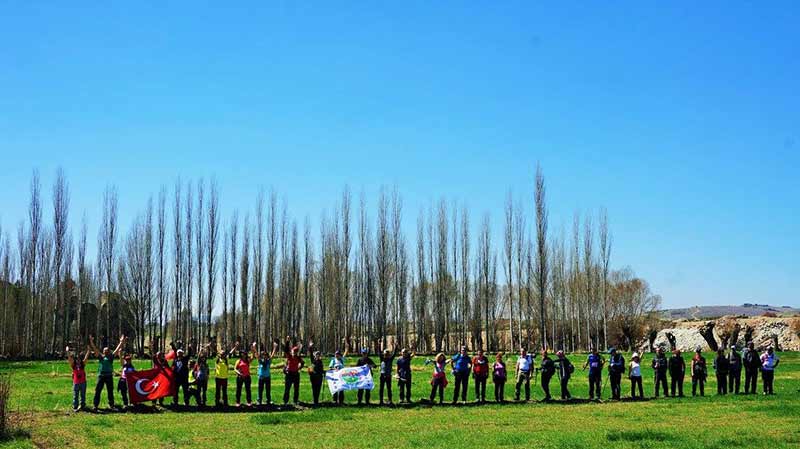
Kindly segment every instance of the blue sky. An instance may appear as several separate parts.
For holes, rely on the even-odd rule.
[[[696,3],[590,2],[568,5],[539,2],[503,2],[501,6],[459,2],[404,2],[393,5],[257,2],[220,9],[201,2],[163,2],[132,6],[121,2],[83,7],[70,3],[3,2],[0,26],[0,153],[3,163],[0,220],[7,231],[25,216],[30,171],[38,167],[47,193],[58,165],[66,169],[72,192],[72,222],[76,229],[84,210],[89,215],[90,237],[95,235],[103,188],[113,182],[120,191],[121,224],[127,225],[161,184],[171,185],[176,178],[217,177],[224,211],[251,209],[259,186],[273,187],[287,199],[292,216],[317,220],[323,209],[331,209],[345,183],[374,201],[381,185],[396,186],[404,196],[407,232],[413,233],[417,211],[442,197],[469,205],[475,227],[485,211],[491,214],[499,250],[504,200],[509,188],[529,206],[536,163],[541,162],[547,181],[553,231],[568,230],[575,210],[590,214],[607,207],[614,236],[613,266],[632,266],[670,306],[754,302],[800,306],[797,290],[800,219],[797,214],[800,137],[800,6],[796,2],[738,3],[712,1]]]

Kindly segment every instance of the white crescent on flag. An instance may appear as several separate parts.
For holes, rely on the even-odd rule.
[[[142,383],[151,381],[149,380],[151,379],[139,379],[135,384],[135,388],[138,394],[145,396],[154,391],[158,386],[158,382],[153,382],[150,386],[152,387],[148,390],[146,391],[141,387]]]

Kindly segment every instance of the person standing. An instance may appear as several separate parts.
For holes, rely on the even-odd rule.
[[[271,365],[279,345],[278,340],[274,340],[272,349],[270,353],[264,350],[260,351],[258,359],[258,367],[257,371],[258,379],[258,394],[257,401],[259,405],[265,404],[270,405],[272,404],[271,391]],[[266,402],[262,401],[266,398]]]
[[[704,396],[704,386],[707,376],[707,372],[706,359],[702,355],[700,347],[697,347],[691,363],[692,385],[692,396],[695,396],[699,387],[700,396]]]
[[[494,398],[496,402],[501,403],[505,402],[504,397],[504,388],[507,378],[506,364],[503,360],[503,353],[499,351],[496,355],[496,359],[493,365]]]
[[[323,381],[325,373],[324,367],[323,366],[322,355],[320,351],[314,351],[314,346],[313,342],[309,342],[309,346],[308,350],[312,355],[310,361],[310,366],[308,371],[311,385],[312,387],[312,397],[314,405],[319,405],[319,400]]]
[[[592,400],[595,398],[595,393],[597,400],[601,399],[602,373],[603,365],[605,364],[605,360],[599,354],[596,347],[593,347],[591,353],[588,357],[583,367],[584,371],[588,366],[589,370],[589,399]]]
[[[717,385],[717,395],[725,395],[727,392],[727,385],[729,369],[729,362],[722,349],[719,349],[713,363],[716,375]]]
[[[237,362],[234,367],[234,370],[237,375],[236,384],[236,407],[241,407],[242,388],[244,387],[245,394],[248,408],[252,406],[251,383],[252,382],[250,370],[251,360],[251,352],[247,351],[241,351]],[[252,357],[256,357],[257,346],[254,341],[251,346]]]
[[[574,366],[564,354],[563,350],[559,350],[557,353],[558,360],[557,361],[558,366],[557,369],[560,381],[561,397],[562,400],[571,400],[571,395],[568,389],[568,385],[571,375],[574,371]]]
[[[219,352],[215,362],[215,406],[217,407],[228,406],[228,396],[227,392],[229,372],[230,367],[228,361],[229,353],[222,348]],[[237,342],[231,350],[230,354],[234,353],[238,348],[239,343]]]
[[[357,362],[357,366],[361,367],[365,365],[370,371],[378,366],[372,360],[369,356],[369,349],[365,347],[361,349],[362,356]],[[362,400],[365,405],[370,405],[370,401],[371,389],[358,389],[357,395],[358,401],[358,405],[362,405]]]
[[[636,391],[638,386],[638,398],[643,400],[642,372],[641,374],[640,358],[638,353],[634,352],[632,355],[630,364],[629,369],[629,376],[631,383],[631,398],[635,400],[637,398]]]
[[[329,364],[329,369],[336,371],[340,370],[344,368],[346,364],[347,348],[344,354],[339,350],[335,350],[334,356],[331,360]],[[334,394],[333,397],[333,402],[340,405],[344,403],[344,390]]]
[[[439,353],[432,362],[434,366],[433,375],[431,381],[432,390],[430,396],[430,402],[433,404],[438,390],[439,404],[443,404],[444,390],[448,383],[445,370],[447,364],[451,363],[451,360],[446,359],[444,353]],[[427,361],[426,364],[431,363],[431,361]]]
[[[773,395],[774,372],[780,362],[780,358],[774,352],[774,348],[769,347],[765,353],[761,357],[761,361],[763,385],[764,395]]]
[[[411,388],[412,373],[411,370],[411,362],[414,356],[408,349],[403,349],[401,352],[401,357],[396,361],[397,367],[398,385],[399,391],[400,403],[404,402],[408,403],[412,403]]]
[[[609,377],[612,393],[612,399],[619,400],[621,399],[621,379],[626,370],[625,359],[614,347],[609,350],[610,354],[609,365],[608,372],[609,370]]]
[[[288,404],[290,397],[290,391],[292,395],[293,404],[299,404],[299,398],[300,372],[305,365],[304,361],[300,355],[302,347],[302,343],[297,346],[288,347],[289,340],[287,336],[287,344],[284,349],[286,358],[285,364],[283,368],[285,379],[283,401],[284,405]]]
[[[477,355],[472,358],[472,368],[475,385],[475,397],[477,402],[486,403],[486,387],[489,371],[489,367],[488,360],[485,356],[483,350],[478,350]]]
[[[207,362],[206,352],[202,351],[198,358],[197,364],[196,380],[196,386],[198,390],[198,399],[199,405],[205,407],[207,404],[207,397],[208,381],[210,374],[210,369]]]
[[[678,397],[684,397],[683,388],[686,368],[684,360],[679,349],[675,349],[671,358],[668,361],[670,377],[670,395],[675,398],[676,392]]]
[[[546,349],[541,350],[542,359],[541,363],[542,387],[545,396],[543,401],[548,402],[552,400],[550,392],[550,383],[551,379],[555,373],[555,364],[551,358],[550,358]]]
[[[459,352],[452,357],[452,369],[455,381],[453,401],[453,404],[456,404],[460,393],[462,402],[466,403],[469,376],[471,371],[471,359],[467,353],[466,347],[462,346]]]
[[[668,396],[667,382],[668,360],[665,355],[662,347],[658,347],[656,354],[651,364],[654,371],[655,385],[655,398],[659,397],[659,388],[661,388],[665,397]]]
[[[117,347],[112,352],[108,347],[104,347],[100,353],[95,346],[92,336],[89,342],[94,353],[99,353],[98,360],[99,364],[98,371],[98,376],[93,403],[94,407],[94,411],[97,411],[100,401],[100,396],[104,387],[107,391],[109,408],[114,408],[113,381],[113,362],[115,357],[119,356],[121,350],[126,340],[124,335],[120,337]]]
[[[388,402],[389,405],[393,405],[392,389],[392,372],[394,364],[394,360],[397,354],[396,348],[391,349],[393,350],[385,349],[380,358],[379,383],[380,381],[379,389],[380,405],[384,405],[384,388],[387,392]]]
[[[728,387],[728,391],[731,393],[740,394],[740,388],[742,365],[742,356],[738,353],[736,345],[732,345],[728,356],[729,364]]]
[[[123,357],[123,360],[120,374],[120,378],[117,385],[117,391],[119,391],[122,399],[123,407],[129,407],[128,393],[127,376],[130,373],[136,371],[132,363],[131,355],[127,354]]]
[[[189,357],[182,348],[174,350],[175,357],[173,361],[172,369],[175,382],[172,405],[174,406],[178,405],[179,397],[179,391],[183,391],[183,396],[184,404],[188,406],[190,397],[188,390],[189,372],[188,364],[189,360]]]
[[[73,390],[73,396],[72,403],[73,411],[77,412],[85,408],[85,404],[87,381],[85,367],[91,352],[91,348],[87,348],[82,360],[77,352],[74,357],[68,345],[65,350],[68,356],[68,362],[72,370]]]
[[[754,346],[754,342],[749,341],[743,353],[743,365],[745,372],[745,383],[744,394],[756,394],[757,387],[758,375],[761,365],[760,357]]]
[[[526,348],[522,348],[521,353],[517,361],[515,374],[516,376],[515,397],[515,401],[520,401],[521,388],[524,383],[525,393],[525,400],[530,401],[530,382],[531,374],[534,368],[534,358],[527,352]]]

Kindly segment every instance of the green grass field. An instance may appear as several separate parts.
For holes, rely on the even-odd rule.
[[[800,353],[781,353],[782,362],[776,375],[776,396],[715,396],[716,384],[711,373],[704,398],[665,398],[640,402],[566,403],[523,403],[433,407],[425,405],[405,407],[324,407],[286,411],[250,410],[243,412],[197,412],[162,410],[146,413],[100,411],[96,414],[71,412],[71,375],[66,362],[0,362],[0,373],[12,375],[11,420],[18,432],[14,438],[0,442],[0,447],[77,447],[151,448],[204,447],[272,447],[276,448],[309,447],[374,448],[436,447],[453,448],[475,445],[483,447],[603,448],[800,448]],[[430,367],[415,359],[413,394],[415,402],[429,394]],[[577,369],[570,385],[575,398],[588,397],[587,377],[580,370],[584,356],[573,357]],[[283,390],[282,375],[278,372],[273,381],[273,400],[280,400]],[[310,401],[310,385],[306,374],[301,381],[301,401]],[[653,395],[651,370],[644,369],[645,397]],[[90,374],[86,402],[91,403],[95,377]],[[543,397],[539,384],[532,387],[534,399]],[[355,392],[347,392],[346,401],[352,405],[356,399]],[[623,379],[623,396],[629,395],[629,381]],[[138,361],[138,369],[149,369],[150,361]],[[506,385],[506,398],[513,398],[513,385]],[[452,382],[445,391],[445,399],[452,399]],[[229,385],[229,399],[233,402],[235,386]],[[602,396],[608,397],[611,391],[606,382]],[[86,368],[88,373],[97,372],[95,363]],[[325,388],[322,397],[329,403],[330,395]],[[475,398],[471,380],[469,399]],[[491,397],[491,380],[487,388],[487,397]],[[208,393],[213,399],[213,379]],[[555,380],[550,388],[558,390]],[[642,366],[650,366],[648,357]]]

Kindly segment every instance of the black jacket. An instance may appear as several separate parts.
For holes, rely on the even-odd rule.
[[[656,375],[666,375],[668,368],[668,364],[669,364],[668,360],[664,354],[656,355],[656,356],[652,362],[652,367],[654,370]]]
[[[686,367],[684,359],[680,356],[674,355],[669,359],[669,370],[670,376],[675,377],[679,377],[685,375]]]

